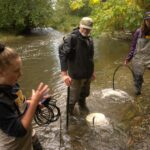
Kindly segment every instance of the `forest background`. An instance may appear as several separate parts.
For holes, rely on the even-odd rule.
[[[94,21],[94,25],[93,34],[96,36],[100,35],[103,32],[111,32],[111,33],[115,31],[132,32],[138,27],[140,26],[143,16],[144,12],[150,11],[150,0],[56,0],[4,0],[0,0],[0,33],[7,33],[20,34],[29,33],[34,28],[39,27],[43,28],[47,27],[51,27],[55,29],[60,31],[65,32],[71,31],[74,27],[78,26],[80,19],[84,16],[88,16],[92,17]]]

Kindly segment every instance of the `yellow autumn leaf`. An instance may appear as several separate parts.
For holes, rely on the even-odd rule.
[[[127,4],[130,5],[133,3],[133,0],[126,0]]]
[[[70,5],[70,7],[72,10],[76,10],[81,8],[82,6],[83,8],[84,2],[83,4],[82,0],[74,0],[76,1],[72,1]]]
[[[100,0],[89,0],[89,4],[92,5],[99,4],[100,2]]]

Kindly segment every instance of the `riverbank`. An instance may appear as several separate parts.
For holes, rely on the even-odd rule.
[[[115,31],[112,33],[108,32],[104,32],[99,35],[99,37],[105,36],[104,37],[114,38],[122,40],[129,40],[129,42],[132,38],[132,33],[128,31],[129,32],[119,31]],[[6,43],[11,42],[15,40],[23,38],[25,35],[17,35],[13,33],[0,33],[0,42]],[[51,28],[46,28],[40,29],[42,28],[35,28],[37,29],[33,29],[33,33],[32,31],[30,35],[28,33],[28,36],[38,33],[44,34],[45,32],[45,34],[49,32]]]
[[[131,41],[132,37],[132,32],[127,31],[129,32],[121,31],[114,31],[113,33],[107,32],[100,33],[102,34],[98,36],[101,37],[106,37],[118,39],[120,40],[124,40]]]
[[[0,33],[0,42],[7,43],[7,42],[16,41],[18,39],[24,38],[23,37],[23,35],[18,35],[10,33]]]
[[[111,34],[112,36],[113,37],[114,37],[118,39],[127,40],[131,40],[132,38],[132,32],[128,31],[121,31],[117,32],[119,31],[115,31]]]

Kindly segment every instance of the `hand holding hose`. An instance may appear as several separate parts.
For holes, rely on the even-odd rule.
[[[64,83],[69,87],[71,84],[72,79],[71,78],[67,73],[67,71],[63,71],[61,72],[63,79]]]
[[[128,65],[129,61],[130,60],[126,59],[125,58],[124,65]]]
[[[72,80],[70,76],[66,75],[64,76],[63,77],[64,83],[68,86],[72,85],[71,84],[71,80]]]

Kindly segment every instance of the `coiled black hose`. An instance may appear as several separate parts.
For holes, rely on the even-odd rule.
[[[113,82],[111,83],[113,83],[112,87],[113,85],[113,90],[115,90],[115,82],[114,84],[115,80],[115,75],[119,68],[123,67],[127,67],[131,72],[134,79],[134,73],[132,69],[131,70],[130,66],[122,64],[121,64],[118,66],[117,67],[114,72],[113,75]]]
[[[58,120],[61,114],[60,115],[60,110],[56,105],[56,100],[51,97],[50,97],[46,99],[42,102],[42,105],[38,105],[38,106],[35,113],[34,118],[35,123],[39,125],[40,126],[44,125],[49,124]]]

